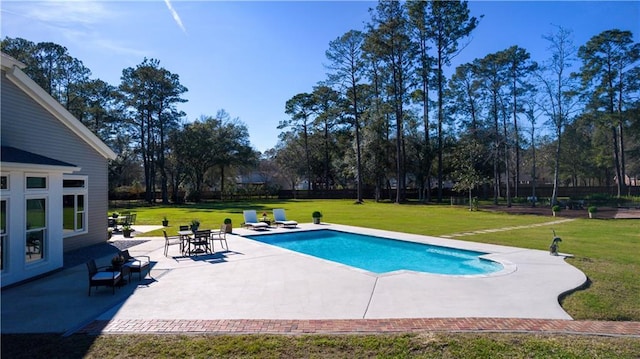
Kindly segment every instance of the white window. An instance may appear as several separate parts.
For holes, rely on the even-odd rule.
[[[7,250],[8,238],[8,226],[7,228],[8,218],[7,214],[8,212],[8,205],[6,200],[0,200],[0,270],[4,270],[6,263]]]
[[[28,174],[27,176],[26,174],[26,188],[29,190],[45,190],[48,188],[47,185],[47,176],[39,175],[32,175]]]
[[[47,238],[47,225],[46,221],[47,217],[47,203],[46,198],[26,198],[26,218],[26,263],[37,261],[45,258],[45,249]]]
[[[83,233],[87,231],[87,176],[65,176],[63,180],[63,227],[65,236],[79,233]]]

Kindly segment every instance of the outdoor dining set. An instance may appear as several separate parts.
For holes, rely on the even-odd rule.
[[[214,242],[219,240],[221,248],[228,251],[228,244],[226,240],[226,226],[223,224],[219,230],[190,228],[189,226],[180,226],[176,236],[168,236],[165,229],[163,230],[165,241],[164,255],[167,257],[169,246],[174,245],[179,245],[180,253],[185,256],[191,256],[203,254],[213,254],[215,250]]]

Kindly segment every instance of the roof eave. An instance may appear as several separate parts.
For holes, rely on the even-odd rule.
[[[69,166],[49,165],[37,164],[25,163],[9,162],[1,161],[0,166],[3,171],[10,171],[14,170],[25,171],[58,172],[67,173],[71,173],[80,171],[82,167],[74,166]]]

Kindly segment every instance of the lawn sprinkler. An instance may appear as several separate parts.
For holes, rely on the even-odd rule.
[[[555,230],[552,229],[553,233],[553,239],[551,244],[549,248],[551,253],[549,254],[558,256],[559,242],[563,242],[561,238],[556,236]]]

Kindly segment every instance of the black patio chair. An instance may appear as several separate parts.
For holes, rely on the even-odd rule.
[[[146,269],[149,276],[151,276],[150,269],[150,257],[145,255],[131,256],[128,250],[124,250],[119,253],[124,259],[124,263],[123,265],[129,268],[129,281],[132,273],[138,273],[139,277],[139,282],[142,278],[142,274]]]
[[[115,294],[115,287],[118,285],[122,278],[120,271],[107,270],[112,268],[110,267],[98,267],[93,258],[86,263],[88,269],[89,281],[89,290],[88,294],[91,295],[91,287],[95,286],[97,291],[97,286],[112,286],[112,294]]]

